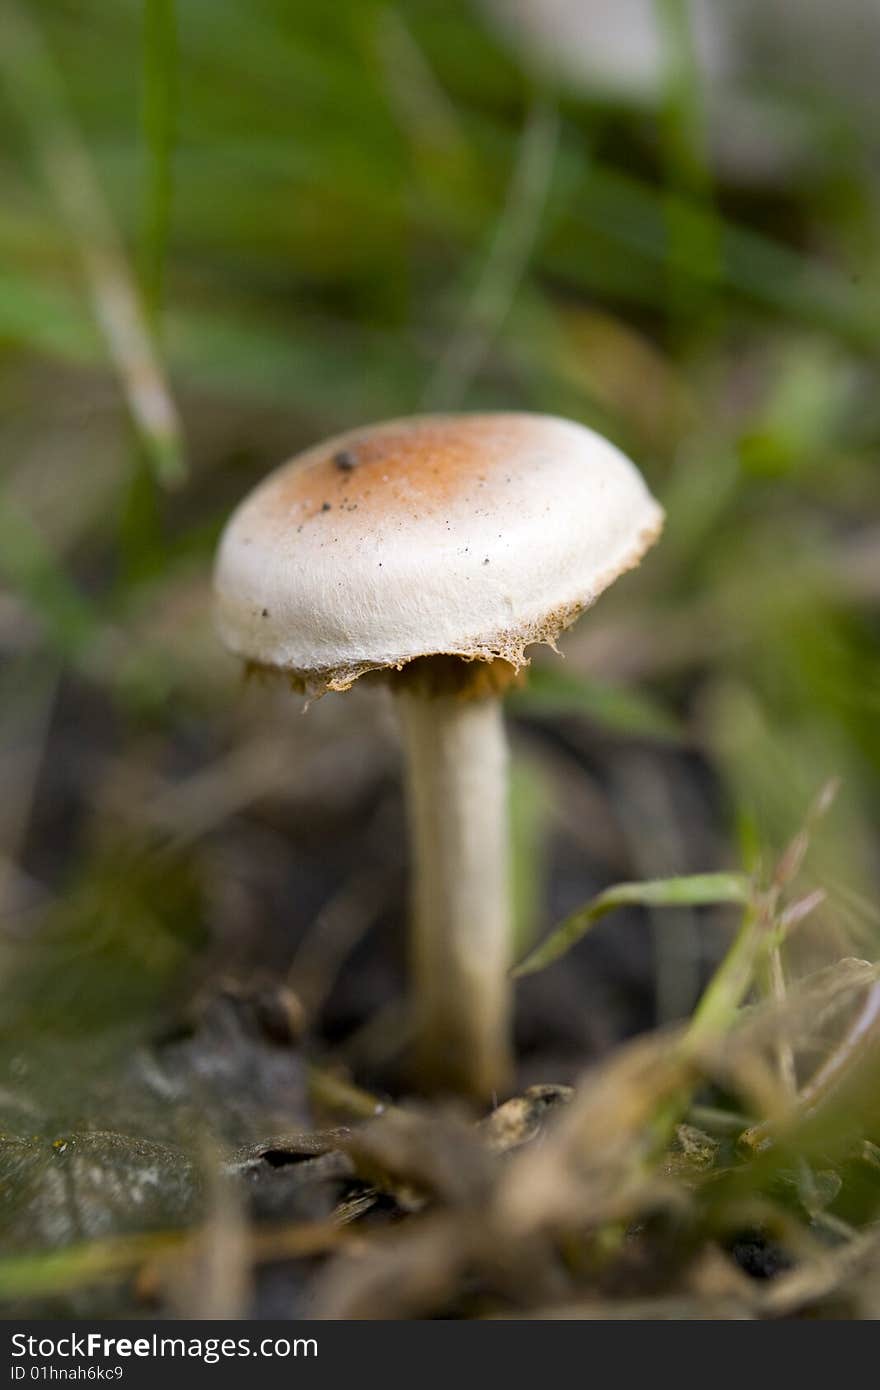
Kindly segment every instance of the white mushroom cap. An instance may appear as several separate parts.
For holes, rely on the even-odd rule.
[[[636,565],[660,532],[664,516],[634,465],[613,445],[589,429],[559,418],[522,413],[412,417],[346,433],[306,451],[268,476],[238,508],[223,533],[215,574],[218,628],[225,645],[249,663],[287,670],[314,688],[345,688],[369,669],[398,668],[421,656],[445,654],[486,661],[501,658],[522,666],[527,644],[552,641],[624,571]]]

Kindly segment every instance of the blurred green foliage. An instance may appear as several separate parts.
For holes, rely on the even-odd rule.
[[[673,739],[701,749],[723,781],[731,826],[767,856],[782,844],[817,786],[831,774],[844,779],[825,869],[860,904],[875,887],[880,739],[880,484],[878,201],[853,115],[805,87],[775,93],[812,120],[811,158],[772,188],[716,163],[686,5],[658,4],[665,65],[656,98],[635,102],[557,84],[551,72],[534,68],[465,0],[228,3],[13,1],[2,75],[0,385],[4,400],[0,566],[13,596],[6,645],[17,682],[42,678],[41,663],[72,662],[131,718],[169,724],[180,697],[198,712],[212,705],[210,681],[195,679],[182,643],[150,618],[207,571],[211,545],[231,501],[280,454],[327,432],[386,415],[432,407],[502,406],[563,412],[600,427],[630,450],[669,510],[667,537],[650,562],[589,620],[608,641],[573,640],[564,670],[544,666],[511,704],[530,719],[588,718],[624,737]],[[174,492],[160,435],[180,410],[192,477]],[[157,362],[158,414],[138,405],[139,332]],[[107,326],[107,301],[130,294],[137,328]],[[851,905],[852,926],[870,928],[870,911]],[[203,590],[192,621],[208,624]],[[132,405],[134,435],[120,407]]]
[[[22,1045],[70,1046],[96,1023],[128,1047],[185,984],[220,882],[239,884],[192,841],[240,804],[221,774],[264,790],[279,754],[229,722],[230,678],[211,639],[208,577],[213,546],[229,507],[267,468],[317,437],[396,413],[487,407],[559,412],[600,428],[631,452],[669,513],[663,544],[564,640],[565,664],[538,656],[531,682],[509,700],[518,727],[598,728],[615,752],[648,746],[708,773],[719,800],[720,863],[690,863],[687,817],[675,835],[650,798],[634,823],[657,841],[607,877],[647,878],[567,919],[563,946],[619,903],[685,907],[740,897],[745,872],[765,878],[820,784],[839,776],[843,792],[811,851],[811,877],[828,895],[811,920],[833,956],[852,948],[876,957],[880,736],[880,190],[857,109],[807,75],[760,75],[761,110],[810,132],[804,151],[770,180],[719,153],[686,0],[657,0],[660,82],[637,100],[561,79],[507,39],[476,0],[249,0],[4,0],[0,86],[0,580],[0,755],[5,796],[0,822],[3,995],[0,1059],[11,1077]],[[543,912],[557,784],[534,748],[518,744],[511,804],[518,955],[533,947]],[[107,725],[107,761],[78,759],[77,700]],[[70,725],[58,767],[49,728]],[[27,1144],[8,1161],[28,1178]]]

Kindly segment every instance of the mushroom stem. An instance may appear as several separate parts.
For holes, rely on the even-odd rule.
[[[489,1098],[506,1084],[510,1067],[510,917],[508,868],[507,778],[508,750],[499,697],[467,698],[454,694],[430,694],[420,689],[401,689],[398,696],[406,753],[413,870],[413,919],[411,943],[418,1078],[423,1085]]]

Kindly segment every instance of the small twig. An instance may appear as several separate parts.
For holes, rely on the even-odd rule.
[[[347,1079],[328,1069],[312,1065],[308,1071],[309,1092],[313,1103],[322,1108],[351,1119],[371,1119],[394,1108]]]
[[[840,1043],[802,1090],[799,1099],[807,1114],[812,1114],[818,1107],[856,1057],[880,1030],[880,981],[869,989],[862,1007]]]

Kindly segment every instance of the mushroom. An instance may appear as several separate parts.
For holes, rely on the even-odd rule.
[[[524,665],[529,644],[549,644],[623,572],[635,566],[660,532],[664,515],[632,463],[609,442],[585,427],[557,418],[522,412],[415,417],[355,430],[310,449],[275,471],[237,508],[222,537],[215,573],[217,623],[223,643],[251,666],[284,671],[308,694],[345,690],[367,673],[382,673],[396,695],[405,748],[414,883],[411,943],[417,1076],[422,1084],[487,1098],[504,1086],[510,1070],[510,929],[507,816],[507,747],[500,695]]]

